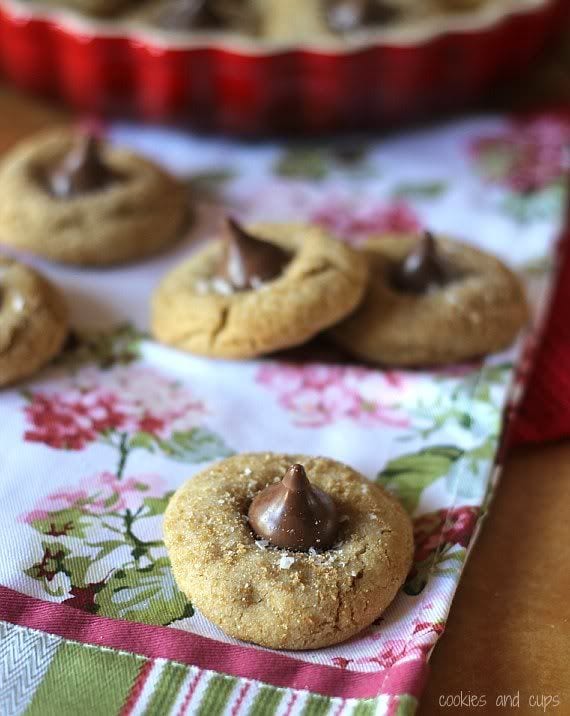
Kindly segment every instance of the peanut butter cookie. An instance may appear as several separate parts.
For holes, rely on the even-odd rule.
[[[430,366],[472,359],[507,348],[514,340],[528,319],[528,310],[523,289],[517,277],[495,257],[458,242],[429,235],[423,236],[392,236],[369,240],[364,247],[370,270],[370,282],[367,294],[357,311],[330,331],[332,338],[354,356],[375,363],[406,366]]]
[[[139,259],[157,252],[177,239],[187,216],[186,196],[183,186],[156,165],[129,151],[101,144],[94,137],[77,135],[69,130],[60,130],[35,137],[16,147],[0,165],[0,242],[64,263],[91,265],[108,265]]]
[[[63,299],[53,285],[35,271],[18,262],[0,256],[0,387],[10,384],[33,374],[37,371],[59,352],[67,335],[68,327],[67,311]]]
[[[165,515],[164,537],[178,586],[204,615],[233,637],[276,649],[316,649],[342,642],[371,624],[390,604],[404,581],[411,564],[413,549],[412,525],[406,513],[393,497],[344,464],[329,459],[304,456],[254,453],[235,456],[217,463],[183,484],[171,499]]]
[[[116,15],[126,8],[128,5],[132,4],[132,0],[43,0],[44,3],[51,6],[66,8],[82,13],[99,17],[111,17]]]
[[[314,227],[285,224],[258,225],[247,231],[230,221],[225,240],[214,241],[166,276],[154,294],[152,305],[152,330],[157,340],[193,353],[223,358],[250,358],[302,343],[350,313],[359,303],[366,287],[367,275],[364,257]]]

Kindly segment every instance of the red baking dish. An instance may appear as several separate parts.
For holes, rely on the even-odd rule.
[[[200,128],[252,135],[275,132],[318,132],[386,126],[463,107],[477,99],[490,85],[524,71],[553,35],[570,19],[569,0],[517,0],[474,16],[454,16],[435,26],[418,27],[414,32],[388,31],[343,43],[335,42],[282,46],[230,35],[194,37],[171,36],[124,22],[102,22],[16,0],[0,0],[0,71],[18,87],[62,99],[77,110],[98,113],[125,114],[147,119],[185,122]]]

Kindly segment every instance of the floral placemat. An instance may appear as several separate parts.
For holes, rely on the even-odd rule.
[[[202,204],[194,234],[166,255],[138,265],[103,272],[41,266],[68,294],[77,330],[64,355],[37,379],[4,393],[0,402],[1,505],[0,618],[4,620],[0,649],[0,713],[88,713],[323,714],[411,713],[425,680],[427,659],[443,628],[464,562],[499,477],[497,451],[505,410],[518,402],[533,341],[548,299],[554,246],[561,229],[565,196],[564,175],[570,124],[555,117],[539,117],[519,123],[496,117],[465,121],[376,143],[355,139],[327,145],[242,144],[197,138],[163,130],[122,125],[109,127],[110,138],[152,155],[188,179],[190,193]],[[367,235],[389,230],[414,230],[427,226],[495,252],[523,275],[535,310],[532,331],[511,351],[477,363],[428,372],[383,371],[347,363],[279,358],[241,363],[212,361],[178,353],[145,339],[149,293],[161,274],[185,254],[219,214],[221,204],[246,221],[292,219],[316,222],[356,245]],[[161,518],[171,493],[182,481],[214,460],[236,452],[269,450],[321,454],[345,461],[397,495],[415,520],[415,564],[395,602],[375,625],[345,644],[312,652],[279,653],[231,640],[195,610],[174,584],[161,537]]]

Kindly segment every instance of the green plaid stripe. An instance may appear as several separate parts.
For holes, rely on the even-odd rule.
[[[152,716],[152,714],[162,714],[169,713],[173,706],[182,685],[188,673],[188,668],[180,664],[172,662],[166,662],[161,674],[158,682],[153,691],[148,704],[144,712],[145,716]]]
[[[377,700],[363,700],[358,703],[355,707],[352,713],[352,716],[373,716],[375,713],[377,705]]]
[[[306,702],[301,716],[327,716],[331,711],[331,705],[332,699],[323,696],[311,695]]]
[[[139,671],[143,657],[91,647],[73,642],[63,641],[58,650],[26,713],[26,716],[74,716],[81,713],[106,715],[118,714],[129,693],[133,683]]]
[[[211,677],[196,714],[199,716],[222,716],[231,694],[239,679],[220,675],[216,675]]]
[[[396,711],[396,716],[413,716],[416,712],[418,705],[418,701],[413,697],[409,695],[400,695],[397,700],[398,705]]]
[[[248,716],[273,716],[276,712],[284,696],[284,691],[273,687],[266,686],[262,686],[258,692],[248,711]]]
[[[154,671],[159,674],[150,692],[147,687],[143,700],[137,682],[143,666],[150,662],[141,656],[69,641],[44,633],[9,624],[0,623],[0,694],[6,701],[4,712],[17,716],[76,716],[83,713],[93,716],[117,716],[133,708],[146,716],[176,716],[190,682],[190,667],[175,662],[159,659],[154,661]],[[229,716],[243,680],[211,672],[205,672],[199,689],[188,704],[187,716]],[[249,705],[242,704],[239,716],[275,716],[295,692],[250,681]],[[399,697],[382,697],[364,700],[346,700],[346,711],[353,716],[368,716],[385,713],[388,708],[396,716],[412,716],[417,707],[417,699],[404,695]],[[297,700],[301,716],[332,716],[338,709],[343,700],[299,692],[302,698]]]

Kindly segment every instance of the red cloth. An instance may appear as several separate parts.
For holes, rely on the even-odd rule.
[[[512,445],[545,442],[570,436],[570,239],[570,209],[566,231],[560,245],[560,269],[543,338],[540,344],[529,379],[526,393],[519,411],[513,423],[509,444]]]

